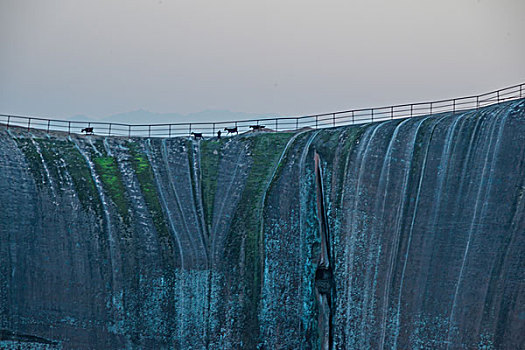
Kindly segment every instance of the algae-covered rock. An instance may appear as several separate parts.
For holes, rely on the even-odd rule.
[[[344,349],[472,349],[516,349],[525,347],[525,105],[524,99],[457,114],[442,114],[361,125],[288,133],[257,133],[207,140],[82,136],[3,127],[0,131],[0,349],[302,349],[321,348]]]

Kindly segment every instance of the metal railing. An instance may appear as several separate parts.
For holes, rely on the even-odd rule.
[[[264,125],[267,131],[295,131],[306,128],[314,129],[366,123],[395,119],[450,112],[454,113],[465,110],[476,109],[490,105],[512,100],[524,98],[525,92],[525,83],[520,84],[479,95],[435,101],[395,105],[382,107],[358,109],[295,117],[281,117],[234,121],[157,124],[131,124],[91,121],[93,122],[68,121],[27,116],[0,114],[0,123],[7,127],[16,127],[29,129],[39,129],[47,132],[52,131],[80,134],[83,128],[93,128],[94,134],[105,136],[138,137],[166,137],[189,136],[192,132],[201,133],[206,137],[215,136],[218,130],[237,127],[239,133],[251,130],[251,126],[256,125],[260,126]]]

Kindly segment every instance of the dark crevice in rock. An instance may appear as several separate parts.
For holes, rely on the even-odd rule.
[[[335,293],[331,260],[329,233],[327,218],[324,200],[322,173],[319,154],[316,151],[314,155],[315,167],[317,210],[317,215],[320,228],[321,246],[318,265],[315,274],[315,284],[316,296],[319,307],[318,324],[321,349],[331,349],[333,334],[332,320],[333,310],[333,301]]]

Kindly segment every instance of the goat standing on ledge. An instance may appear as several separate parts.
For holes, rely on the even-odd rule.
[[[88,127],[83,129],[82,128],[81,132],[86,134],[87,135],[91,135],[95,134],[93,132],[93,127]]]
[[[200,133],[191,132],[191,135],[193,135],[195,140],[200,139],[204,138],[203,137],[203,135],[204,134]]]
[[[224,130],[228,132],[228,134],[232,134],[234,133],[238,134],[238,129],[237,127],[231,128],[226,128],[228,127],[224,128]]]

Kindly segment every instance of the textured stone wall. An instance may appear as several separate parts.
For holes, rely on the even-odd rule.
[[[517,349],[525,345],[525,101],[519,100],[480,110],[296,133],[257,133],[218,140],[105,138],[0,128],[0,349],[124,349],[128,348],[291,349],[330,348],[336,349],[447,348]]]

